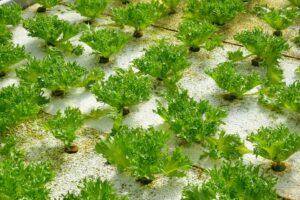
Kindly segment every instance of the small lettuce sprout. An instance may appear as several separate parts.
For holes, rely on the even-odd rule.
[[[255,12],[257,16],[263,20],[268,24],[275,30],[273,34],[273,35],[278,36],[282,36],[282,30],[286,29],[287,28],[294,23],[296,19],[298,16],[298,12],[299,12],[297,8],[291,7],[280,9],[269,8],[266,4],[265,6],[260,5],[256,5],[254,9]]]
[[[0,45],[6,45],[11,43],[12,41],[12,33],[7,29],[6,25],[0,24]]]
[[[176,9],[178,6],[180,2],[180,0],[162,0],[163,3],[167,8],[169,15],[175,14],[176,13]]]
[[[189,19],[185,19],[179,26],[177,35],[176,35],[178,39],[182,41],[192,52],[196,52],[200,50],[200,48],[204,48],[210,51],[217,47],[221,47],[222,45],[222,37],[216,34],[216,33],[218,29],[214,24],[213,26],[210,22],[204,21],[198,21]]]
[[[78,146],[73,144],[73,143],[76,138],[76,131],[81,127],[83,123],[83,119],[84,119],[79,109],[75,108],[68,107],[64,110],[64,114],[62,114],[59,110],[45,125],[45,129],[51,132],[54,136],[56,138],[60,140],[64,143],[65,148],[65,152],[70,153],[74,153],[78,152]]]
[[[21,20],[21,13],[22,9],[20,5],[15,3],[13,4],[8,4],[0,5],[0,24],[3,25],[17,25]]]
[[[290,3],[295,6],[300,7],[300,0],[289,0]]]
[[[119,170],[127,172],[138,179],[141,183],[147,184],[151,182],[159,175],[181,177],[185,175],[185,171],[190,168],[191,162],[183,153],[181,149],[177,147],[172,153],[166,145],[167,140],[169,139],[169,135],[165,132],[157,131],[152,128],[147,129],[137,128],[133,129],[123,126],[113,130],[111,134],[105,141],[100,141],[96,146],[96,151],[101,154],[112,164],[116,165]]]
[[[43,6],[39,7],[38,6],[37,12],[42,13],[42,12],[46,12],[46,10],[55,6],[59,4],[60,2],[60,0],[36,0],[36,2],[40,4],[41,5]]]
[[[277,181],[275,177],[267,175],[261,174],[259,167],[254,166],[250,165],[247,166],[240,162],[226,162],[222,167],[218,169],[216,168],[209,170],[208,173],[210,177],[207,181],[203,183],[201,187],[196,185],[188,185],[183,189],[182,200],[190,200],[201,199],[205,200],[224,199],[262,199],[277,200],[277,195],[274,187],[275,187]]]
[[[94,200],[129,200],[129,198],[125,196],[118,196],[114,190],[111,183],[108,181],[103,181],[99,178],[86,178],[81,181],[80,192],[79,194],[69,193],[63,197],[63,200],[81,200],[85,199]]]
[[[84,33],[81,37],[80,40],[84,42],[90,46],[94,51],[94,54],[96,54],[100,55],[100,59],[99,62],[101,63],[105,63],[109,62],[109,59],[111,55],[121,50],[125,45],[128,41],[129,38],[127,34],[120,31],[115,30],[111,29],[99,29],[101,30],[92,31]]]
[[[0,78],[6,75],[11,69],[10,67],[15,64],[19,62],[25,58],[25,48],[23,47],[17,46],[13,46],[12,44],[9,44],[5,45],[0,45]]]
[[[188,3],[186,11],[187,12],[187,16],[192,18],[194,20],[206,20],[214,24],[219,25],[223,25],[234,18],[236,16],[241,12],[244,11],[245,8],[243,0],[188,0]]]
[[[161,17],[165,12],[164,8],[160,3],[156,2],[151,2],[153,3],[143,3],[129,4],[127,7],[123,8],[117,8],[113,9],[112,18],[113,21],[120,25],[126,25],[135,28],[134,35],[134,37],[139,38],[143,36],[143,30],[150,26],[150,25]]]
[[[108,1],[106,0],[76,0],[74,4],[71,7],[83,16],[87,17],[89,18],[88,23],[92,23],[104,10],[107,5]]]
[[[73,25],[67,21],[61,20],[56,16],[49,16],[37,15],[36,17],[26,20],[25,20],[23,25],[25,29],[29,30],[29,36],[36,37],[43,39],[46,43],[46,47],[55,47],[64,51],[72,53],[76,55],[80,55],[83,53],[83,49],[80,45],[76,46],[72,45],[69,39],[73,37],[79,33],[80,29],[77,25]]]
[[[274,128],[269,127],[265,127],[261,128],[255,133],[250,134],[247,139],[255,145],[254,154],[261,156],[265,158],[273,161],[272,169],[275,171],[284,171],[286,168],[285,162],[284,164],[283,161],[287,160],[291,155],[300,150],[300,137],[299,133],[291,133],[289,129],[285,125],[281,125]]]
[[[263,105],[273,110],[286,110],[292,112],[300,113],[300,83],[299,81],[295,81],[294,83],[288,86],[283,83],[273,84],[269,85],[266,87],[260,90],[260,93],[259,102]]]
[[[82,81],[83,83],[82,77],[88,74],[87,69],[81,66],[76,63],[65,63],[63,57],[59,56],[48,55],[43,60],[35,59],[37,58],[30,59],[29,63],[21,67],[16,70],[18,76],[22,82],[27,83],[32,83],[36,85],[41,88],[45,88],[51,91],[51,96],[62,96],[66,94],[73,88],[78,86],[82,86]]]
[[[21,123],[26,120],[31,119],[37,116],[37,115],[42,109],[45,103],[47,102],[45,98],[41,96],[42,94],[41,90],[33,87],[23,85],[19,87],[13,86],[6,87],[0,90],[0,132],[7,130],[12,127]]]
[[[174,45],[163,41],[160,41],[159,43],[152,46],[148,49],[145,50],[145,55],[141,58],[135,59],[133,62],[133,66],[137,68],[142,72],[150,75],[157,78],[158,80],[162,80],[167,86],[173,87],[179,81],[182,76],[183,69],[189,68],[190,64],[187,59],[187,50],[181,46]]]
[[[261,84],[261,79],[259,75],[255,73],[247,74],[248,75],[244,74],[238,72],[233,62],[226,62],[218,65],[217,68],[206,70],[206,74],[207,74],[212,78],[213,78],[218,86],[228,92],[224,97],[227,100],[233,100],[239,97],[241,97],[247,92],[257,86]]]
[[[193,99],[189,97],[187,91],[180,92],[175,92],[175,94],[170,94],[165,97],[168,103],[168,107],[164,107],[162,103],[158,102],[159,105],[156,111],[170,126],[171,130],[175,132],[178,137],[189,143],[196,142],[205,142],[206,139],[215,135],[218,129],[219,125],[223,123],[221,119],[227,116],[226,112],[220,108],[211,106],[208,101],[202,101],[198,102]]]

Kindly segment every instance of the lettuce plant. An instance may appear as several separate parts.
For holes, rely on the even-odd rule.
[[[111,29],[99,29],[101,30],[92,31],[84,33],[81,37],[80,40],[84,42],[90,46],[94,51],[94,54],[98,54],[101,55],[100,58],[100,63],[105,63],[109,62],[109,59],[111,55],[121,50],[128,41],[129,38],[128,35],[122,32]]]
[[[275,187],[277,181],[275,177],[267,175],[261,174],[259,167],[254,166],[250,165],[246,166],[240,162],[227,162],[220,168],[215,168],[208,171],[210,177],[207,181],[203,183],[201,187],[194,185],[189,185],[184,188],[182,196],[182,200],[188,200],[203,199],[207,200],[220,199],[268,199],[273,200],[277,199],[277,195],[274,187]]]
[[[187,51],[181,46],[173,45],[163,41],[160,41],[159,43],[152,46],[148,49],[145,50],[145,55],[141,58],[135,59],[133,62],[133,66],[137,68],[142,72],[150,75],[158,79],[163,81],[167,86],[171,86],[176,84],[182,76],[182,71],[190,66],[190,64],[187,59]]]
[[[25,58],[25,49],[24,47],[16,46],[11,45],[13,44],[8,44],[6,45],[0,45],[0,77],[2,77],[6,75],[11,69],[10,67],[15,64],[19,62]]]
[[[292,5],[300,7],[300,0],[289,0],[290,3],[292,3]]]
[[[36,2],[40,4],[41,5],[43,5],[37,9],[37,12],[44,12],[48,9],[53,7],[59,4],[60,2],[60,0],[36,0]]]
[[[21,20],[21,13],[22,9],[20,5],[18,4],[3,4],[5,5],[0,5],[0,24],[5,25],[17,25]]]
[[[51,118],[45,125],[46,130],[50,131],[54,136],[56,138],[60,140],[64,143],[66,153],[75,153],[78,151],[78,147],[75,145],[73,143],[76,138],[76,136],[75,132],[81,127],[83,123],[83,119],[84,119],[79,109],[75,108],[68,107],[64,110],[64,114],[62,114],[59,110],[56,114],[56,115]]]
[[[259,101],[261,104],[274,110],[285,110],[293,112],[300,113],[300,83],[299,81],[295,81],[294,83],[288,86],[283,83],[269,85],[262,89],[261,88],[260,94]]]
[[[206,20],[214,24],[219,25],[223,25],[227,22],[231,20],[237,15],[241,12],[244,11],[244,5],[243,0],[188,0],[187,10],[186,8],[187,15],[194,19]]]
[[[62,96],[68,93],[70,89],[71,89],[77,86],[82,86],[82,81],[83,83],[82,77],[88,74],[87,69],[81,66],[76,63],[65,63],[64,59],[60,56],[48,55],[43,60],[35,59],[37,58],[30,59],[29,63],[21,67],[16,70],[18,76],[22,82],[27,83],[32,83],[36,84],[39,88],[45,88],[51,91],[52,96]]]
[[[36,37],[43,39],[46,43],[47,47],[56,47],[63,50],[63,51],[70,52],[76,55],[81,55],[84,49],[80,46],[76,46],[72,45],[69,39],[73,37],[81,31],[79,27],[68,22],[60,19],[56,16],[49,16],[37,15],[36,17],[26,20],[25,20],[23,25],[25,29],[29,30],[29,36]]]
[[[300,150],[300,137],[298,133],[291,133],[289,129],[285,125],[281,125],[274,128],[269,127],[265,127],[261,128],[255,133],[254,132],[249,135],[247,139],[255,145],[254,152],[257,155],[261,156],[265,158],[273,161],[272,169],[275,171],[284,171],[286,167],[283,162],[296,152]]]
[[[199,102],[195,101],[194,99],[189,97],[187,91],[180,92],[175,92],[175,94],[170,94],[165,97],[168,103],[167,107],[163,106],[163,104],[158,101],[159,105],[156,111],[169,125],[172,131],[174,131],[176,135],[184,140],[189,143],[194,142],[203,142],[209,137],[214,136],[218,129],[219,125],[223,123],[221,119],[227,116],[226,112],[220,108],[211,106],[208,101],[203,100]]]
[[[85,178],[81,183],[80,192],[79,194],[69,193],[63,197],[63,200],[80,200],[84,199],[97,200],[97,199],[102,200],[129,200],[129,198],[125,196],[118,196],[114,190],[111,183],[108,181],[103,181],[99,178],[96,179],[92,178]]]
[[[167,7],[168,11],[169,14],[172,15],[170,14],[175,14],[176,12],[176,7],[177,9],[179,2],[180,4],[180,0],[162,0],[163,4]]]
[[[0,45],[5,45],[11,43],[12,38],[12,34],[6,27],[6,25],[0,24]]]
[[[146,129],[139,128],[131,129],[125,126],[123,126],[113,130],[111,134],[105,141],[100,141],[96,146],[96,151],[101,154],[112,164],[116,165],[119,170],[127,172],[139,180],[144,183],[149,183],[154,180],[157,175],[172,176],[181,177],[185,175],[185,171],[189,169],[191,163],[187,156],[185,156],[180,148],[177,148],[173,151],[171,153],[166,145],[169,136],[166,132],[156,131],[152,128]]]
[[[19,87],[13,86],[6,87],[0,90],[0,132],[7,130],[12,127],[19,124],[24,121],[35,117],[42,109],[44,104],[47,102],[46,99],[41,96],[42,95],[41,90],[33,87],[23,85]]]
[[[282,36],[282,30],[286,29],[287,28],[294,23],[296,19],[298,16],[298,9],[296,8],[291,7],[280,9],[269,8],[267,5],[263,6],[259,5],[256,5],[254,9],[255,12],[257,16],[263,20],[272,27],[275,31],[273,34],[276,36]]]
[[[189,19],[185,19],[179,26],[178,31],[176,37],[180,40],[188,47],[189,47],[190,51],[196,52],[200,50],[200,48],[204,48],[208,50],[212,50],[217,47],[222,46],[222,37],[216,34],[216,33],[218,29],[214,24],[213,26],[210,22],[204,21],[198,21]]]
[[[104,10],[107,5],[108,1],[109,0],[76,0],[74,4],[73,6],[72,4],[72,8],[82,15],[88,17],[90,20],[87,22],[93,22]]]
[[[255,73],[247,74],[248,75],[244,74],[238,72],[233,62],[226,62],[218,65],[217,68],[206,70],[206,74],[207,74],[212,78],[213,78],[218,86],[228,92],[224,97],[227,100],[233,100],[244,95],[247,92],[257,86],[261,84],[261,80],[259,75]]]
[[[153,3],[142,3],[130,4],[126,7],[122,8],[117,8],[113,9],[112,16],[112,20],[116,22],[117,24],[122,25],[126,25],[135,28],[134,35],[134,37],[138,38],[143,36],[143,30],[150,26],[151,24],[152,23],[159,19],[164,13],[165,12],[164,8],[160,3],[156,2],[151,2]]]
[[[298,48],[299,46],[300,48],[300,31],[299,29],[298,34],[293,40],[294,44],[296,44]]]

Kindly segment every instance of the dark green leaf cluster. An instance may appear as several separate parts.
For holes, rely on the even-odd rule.
[[[116,75],[110,76],[107,80],[100,83],[96,84],[92,87],[92,91],[96,96],[98,101],[101,101],[110,105],[118,109],[118,110],[122,110],[126,106],[131,106],[137,104],[141,102],[149,99],[152,86],[150,79],[144,76],[139,75],[135,73],[131,70],[126,71],[124,70],[118,70]]]
[[[251,142],[255,144],[254,153],[265,158],[273,161],[274,162],[279,162],[284,161],[290,157],[291,155],[300,150],[300,137],[299,133],[291,133],[289,129],[285,125],[281,125],[274,128],[269,127],[265,127],[261,128],[255,133],[254,132],[249,135],[247,139]]]
[[[112,20],[114,20],[117,24],[130,26],[135,28],[135,37],[141,37],[142,35],[142,31],[149,26],[163,15],[165,11],[163,6],[159,3],[157,2],[154,2],[150,3],[143,3],[129,4],[127,7],[123,8],[117,8],[113,9]]]
[[[47,55],[43,60],[35,59],[37,58],[30,59],[29,63],[23,66],[16,70],[17,72],[17,76],[20,78],[22,82],[29,83],[34,83],[39,87],[48,89],[54,94],[59,91],[62,95],[68,93],[70,89],[71,89],[77,86],[81,86],[83,76],[88,74],[88,70],[83,67],[74,62],[75,63],[65,63],[63,57],[59,56]]]
[[[5,45],[11,43],[12,38],[12,34],[6,27],[6,25],[0,24],[0,45]]]
[[[108,1],[106,0],[76,0],[73,6],[71,7],[74,9],[79,13],[84,16],[88,17],[92,20],[93,20],[99,16],[104,10],[107,5]]]
[[[188,0],[188,4],[186,10],[188,15],[192,18],[202,20],[206,20],[214,24],[218,25],[222,25],[231,20],[237,15],[241,12],[244,11],[244,5],[243,0]]]
[[[298,9],[296,8],[291,7],[280,9],[269,8],[267,5],[263,6],[259,5],[256,5],[254,9],[255,12],[258,17],[262,19],[274,29],[278,31],[284,30],[285,29],[292,25],[298,16]]]
[[[5,4],[0,6],[0,24],[5,25],[16,25],[20,22],[21,18],[21,13],[22,9],[20,5],[18,4]]]
[[[23,86],[17,87],[13,86],[9,86],[4,88],[0,90],[0,132],[4,131],[28,119],[35,117],[39,112],[42,109],[43,105],[46,101],[41,95],[41,91],[33,87]]]
[[[185,171],[189,169],[191,163],[187,156],[185,156],[180,148],[176,148],[173,152],[170,152],[166,145],[169,136],[166,132],[156,131],[152,128],[148,129],[137,128],[133,129],[129,129],[128,127],[123,126],[113,130],[111,134],[105,141],[99,142],[96,146],[96,151],[101,154],[111,163],[117,166],[119,170],[128,172],[135,177],[152,181],[156,175],[175,176],[180,177],[185,175]]]
[[[145,55],[141,58],[135,59],[133,62],[133,66],[137,68],[142,72],[150,75],[164,81],[166,84],[170,84],[172,85],[176,83],[182,76],[182,71],[190,66],[190,64],[187,59],[187,53],[186,49],[181,46],[170,44],[166,42],[160,41],[159,43],[152,46],[148,49],[145,50]]]
[[[44,7],[46,8],[50,8],[55,6],[59,4],[60,2],[60,0],[36,0],[36,2],[40,4]]]
[[[176,9],[178,6],[180,2],[180,0],[162,0],[163,4],[167,7],[169,15],[170,14],[174,14],[176,13]]]
[[[208,101],[202,101],[198,102],[193,99],[189,97],[187,91],[184,91],[180,93],[171,94],[166,97],[167,98],[168,106],[164,107],[162,103],[159,102],[159,106],[156,112],[168,123],[177,136],[181,138],[190,143],[193,142],[203,142],[209,137],[213,136],[217,132],[219,125],[223,123],[221,119],[227,116],[226,112],[220,108],[211,106]]]
[[[59,139],[60,140],[64,143],[65,148],[68,149],[72,146],[73,143],[76,138],[76,136],[75,132],[82,126],[83,122],[83,117],[79,109],[75,108],[68,107],[64,110],[64,114],[63,114],[59,111],[45,124],[45,128],[53,134],[55,138]]]
[[[25,48],[23,47],[18,46],[14,46],[11,44],[8,44],[4,45],[0,45],[0,77],[4,76],[10,71],[10,67],[15,64],[19,62],[25,58]]]
[[[219,87],[229,92],[229,94],[233,96],[238,97],[242,96],[247,92],[262,83],[259,75],[255,73],[253,73],[246,75],[239,73],[235,67],[235,64],[232,62],[226,62],[218,65],[217,68],[206,70],[206,74],[213,78]]]
[[[296,6],[300,7],[300,0],[289,0],[289,2],[290,2],[295,6]]]
[[[259,102],[268,107],[275,110],[283,110],[285,109],[289,111],[294,112],[300,113],[300,83],[299,81],[295,81],[294,83],[288,86],[287,87],[284,83],[278,84],[273,84],[266,87],[261,90],[260,93]]]
[[[102,181],[100,178],[94,179],[90,178],[86,178],[82,181],[82,185],[80,188],[80,192],[78,195],[70,192],[65,196],[64,195],[63,200],[82,200],[84,199],[89,200],[129,200],[129,198],[125,196],[118,196],[114,190],[110,182],[106,181]]]
[[[94,51],[95,54],[99,54],[104,57],[108,58],[113,54],[121,50],[128,41],[129,38],[127,34],[123,33],[123,32],[112,29],[99,29],[101,30],[92,31],[84,33],[81,37],[80,40],[84,42],[90,46]]]
[[[251,165],[246,166],[240,162],[235,163],[226,163],[219,169],[216,168],[209,171],[210,179],[204,183],[201,187],[194,185],[190,185],[185,187],[183,191],[183,195],[182,200],[190,200],[201,199],[205,200],[224,199],[228,200],[249,199],[272,200],[277,200],[277,195],[274,187],[276,183],[276,178],[274,177],[261,174],[259,168]]]
[[[179,40],[180,40],[187,46],[194,49],[200,48],[204,48],[208,50],[212,50],[217,47],[222,46],[222,37],[216,34],[216,33],[218,29],[214,24],[213,26],[210,22],[204,21],[200,21],[188,19],[185,19],[179,26],[177,35],[176,35]]]

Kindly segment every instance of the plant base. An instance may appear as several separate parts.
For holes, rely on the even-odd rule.
[[[274,163],[273,163],[271,167],[273,171],[277,172],[281,172],[285,170],[286,168],[286,167],[285,163],[281,162],[276,163],[278,162]]]
[[[273,35],[279,37],[281,37],[283,35],[282,32],[283,31],[277,30],[273,32]]]
[[[176,14],[176,10],[175,9],[171,9],[168,13],[168,15],[171,15]]]
[[[91,20],[87,20],[83,21],[83,22],[88,25],[92,25],[93,23],[93,21]]]
[[[53,43],[49,42],[47,42],[47,46],[55,47],[55,45]]]
[[[260,63],[262,60],[261,58],[257,57],[251,60],[252,67],[253,66],[259,67]]]
[[[233,101],[237,99],[237,96],[232,94],[224,94],[223,97],[224,100],[232,102]]]
[[[54,90],[53,92],[52,90],[51,96],[58,97],[64,96],[65,94],[66,93],[62,90]]]
[[[140,38],[144,35],[143,34],[141,31],[135,30],[133,36],[136,38]]]
[[[130,1],[128,0],[122,0],[122,4],[125,5],[130,3]]]
[[[103,57],[105,56],[100,56],[99,61],[99,63],[104,64],[108,63],[109,62],[109,58]]]
[[[4,77],[5,75],[6,77],[6,72],[2,71],[0,71],[0,78]]]
[[[71,145],[71,147],[67,149],[65,149],[65,152],[69,154],[73,154],[78,152],[79,151],[79,147],[76,145]]]
[[[125,116],[129,114],[130,112],[129,108],[128,107],[124,107],[122,113],[123,116]]]
[[[42,6],[41,6],[37,8],[37,12],[39,13],[43,13],[46,12],[46,7]]]
[[[189,50],[191,52],[199,52],[200,51],[200,47],[190,47]]]
[[[144,185],[147,185],[151,183],[152,181],[153,183],[153,180],[143,177],[138,179],[137,178],[137,182],[139,182]]]

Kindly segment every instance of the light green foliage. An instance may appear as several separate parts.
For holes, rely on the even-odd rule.
[[[3,76],[4,76],[11,70],[10,67],[15,64],[19,62],[25,58],[25,48],[23,47],[18,46],[14,46],[11,44],[7,44],[5,45],[0,45],[0,77]]]
[[[289,0],[289,2],[290,2],[294,5],[300,7],[300,0]]]
[[[16,25],[20,22],[21,18],[21,13],[22,9],[20,5],[18,4],[3,4],[5,5],[0,5],[0,24],[5,25]]]
[[[145,50],[145,55],[141,58],[135,59],[133,62],[133,66],[137,68],[144,73],[160,79],[164,81],[168,85],[174,85],[182,76],[182,71],[190,66],[190,64],[187,59],[187,50],[181,46],[170,44],[166,42],[160,41],[159,43],[152,46],[148,49]]]
[[[163,104],[159,102],[159,106],[156,111],[170,126],[177,136],[183,139],[189,143],[194,142],[203,142],[209,137],[213,136],[217,132],[219,125],[223,123],[221,119],[227,116],[226,112],[220,108],[211,106],[208,101],[202,101],[198,102],[193,99],[189,97],[187,91],[185,91],[180,93],[176,92],[172,94],[167,95],[166,97],[168,104],[166,108]]]
[[[41,91],[38,89],[32,87],[26,86],[14,87],[16,86],[10,86],[4,88],[0,90],[0,133],[28,119],[34,118],[39,112],[42,109],[43,105],[46,101],[41,95]]]
[[[71,44],[68,40],[76,35],[80,32],[80,28],[76,25],[73,25],[69,22],[60,19],[56,16],[50,16],[38,15],[33,18],[25,20],[23,24],[24,28],[29,31],[29,36],[36,37],[42,39],[46,42],[47,46],[54,46],[65,51],[72,53],[76,55],[81,55],[83,51],[82,46],[75,46]]]
[[[296,74],[299,75],[300,75],[300,65],[296,70]]]
[[[12,38],[12,34],[6,27],[6,25],[0,24],[0,45],[5,45],[11,43]]]
[[[300,113],[300,83],[299,81],[295,81],[294,83],[288,86],[287,86],[283,83],[270,85],[262,89],[260,92],[259,102],[268,107],[274,110],[287,110],[293,112]]]
[[[222,25],[231,20],[237,15],[241,12],[244,11],[244,5],[243,0],[188,0],[188,3],[186,11],[188,16],[194,19],[199,20],[206,20],[214,24],[218,25]]]
[[[99,29],[101,30],[92,31],[84,33],[81,37],[80,40],[84,42],[90,46],[94,51],[95,54],[99,54],[104,57],[108,58],[113,54],[121,50],[128,41],[129,38],[128,35],[120,31],[115,30],[111,29]]]
[[[105,74],[104,73],[103,69],[98,67],[96,68],[92,68],[94,69],[90,70],[88,74],[87,73],[83,79],[82,83],[79,85],[89,88],[94,84],[103,79]]]
[[[68,107],[64,110],[64,114],[62,114],[59,110],[53,118],[48,121],[45,125],[46,130],[50,131],[54,136],[56,138],[60,140],[64,143],[65,148],[68,149],[72,146],[73,143],[76,138],[76,131],[82,126],[83,122],[83,117],[81,114],[80,110],[77,108],[74,108]]]
[[[213,200],[217,199],[228,200],[236,200],[245,199],[252,200],[256,199],[265,200],[277,200],[277,195],[274,187],[276,183],[276,178],[272,176],[264,175],[260,172],[259,168],[251,165],[247,166],[240,162],[226,163],[219,169],[215,168],[209,171],[210,179],[207,181],[200,187],[196,185],[189,185],[184,188],[182,200],[193,200],[197,199],[202,200]]]
[[[247,139],[255,145],[254,152],[257,155],[261,156],[274,162],[279,162],[284,161],[290,157],[291,155],[300,150],[300,137],[299,133],[291,133],[289,129],[285,125],[281,125],[274,128],[269,127],[265,127],[261,128],[255,133],[254,132],[249,135]]]
[[[226,62],[218,65],[217,68],[206,70],[206,74],[207,74],[212,78],[213,78],[218,86],[223,89],[227,91],[231,95],[238,97],[242,96],[247,92],[262,83],[259,75],[255,73],[251,73],[247,75],[245,74],[239,73],[235,67],[235,64],[231,62]]]
[[[73,6],[71,7],[74,9],[79,13],[84,16],[88,17],[92,20],[93,20],[99,16],[103,11],[107,5],[108,1],[106,0],[76,0]]]
[[[255,12],[258,17],[262,19],[274,29],[280,31],[285,29],[292,25],[298,16],[298,9],[296,8],[291,7],[280,9],[269,8],[267,5],[263,6],[260,5],[256,5],[254,9]]]
[[[169,14],[173,14],[176,13],[176,7],[177,9],[179,2],[180,4],[180,0],[162,0],[162,1],[164,4],[168,9]]]
[[[83,67],[74,62],[75,63],[65,63],[64,59],[60,56],[48,55],[43,60],[35,59],[37,58],[30,59],[29,63],[23,66],[16,70],[18,76],[22,82],[28,83],[32,83],[36,84],[39,88],[45,88],[49,89],[52,93],[56,91],[60,91],[65,94],[69,92],[69,90],[77,86],[81,86],[83,81],[82,78],[83,76],[88,74],[88,70]]]
[[[65,196],[64,195],[63,200],[84,200],[82,199],[91,200],[129,200],[129,198],[125,196],[118,196],[114,190],[111,183],[107,181],[103,181],[99,178],[95,179],[90,178],[86,178],[81,182],[80,192],[78,195],[70,192]]]
[[[129,172],[131,175],[140,179],[154,180],[156,175],[175,176],[180,177],[185,175],[185,171],[189,169],[191,163],[186,155],[185,156],[180,148],[176,148],[173,152],[169,152],[166,143],[169,137],[167,133],[159,131],[155,131],[153,128],[147,129],[138,128],[130,129],[127,127],[120,127],[117,129],[113,129],[111,135],[104,141],[99,142],[96,146],[96,151],[101,154],[111,163],[117,166],[119,170]]]
[[[55,6],[59,4],[60,2],[60,0],[36,0],[36,2],[40,4],[46,8],[50,8]]]
[[[222,37],[216,34],[218,28],[210,23],[206,21],[200,21],[188,19],[185,19],[179,26],[177,35],[176,35],[178,39],[182,41],[186,46],[194,48],[198,48],[199,47],[204,48],[208,50],[212,50],[218,46],[222,46]]]

